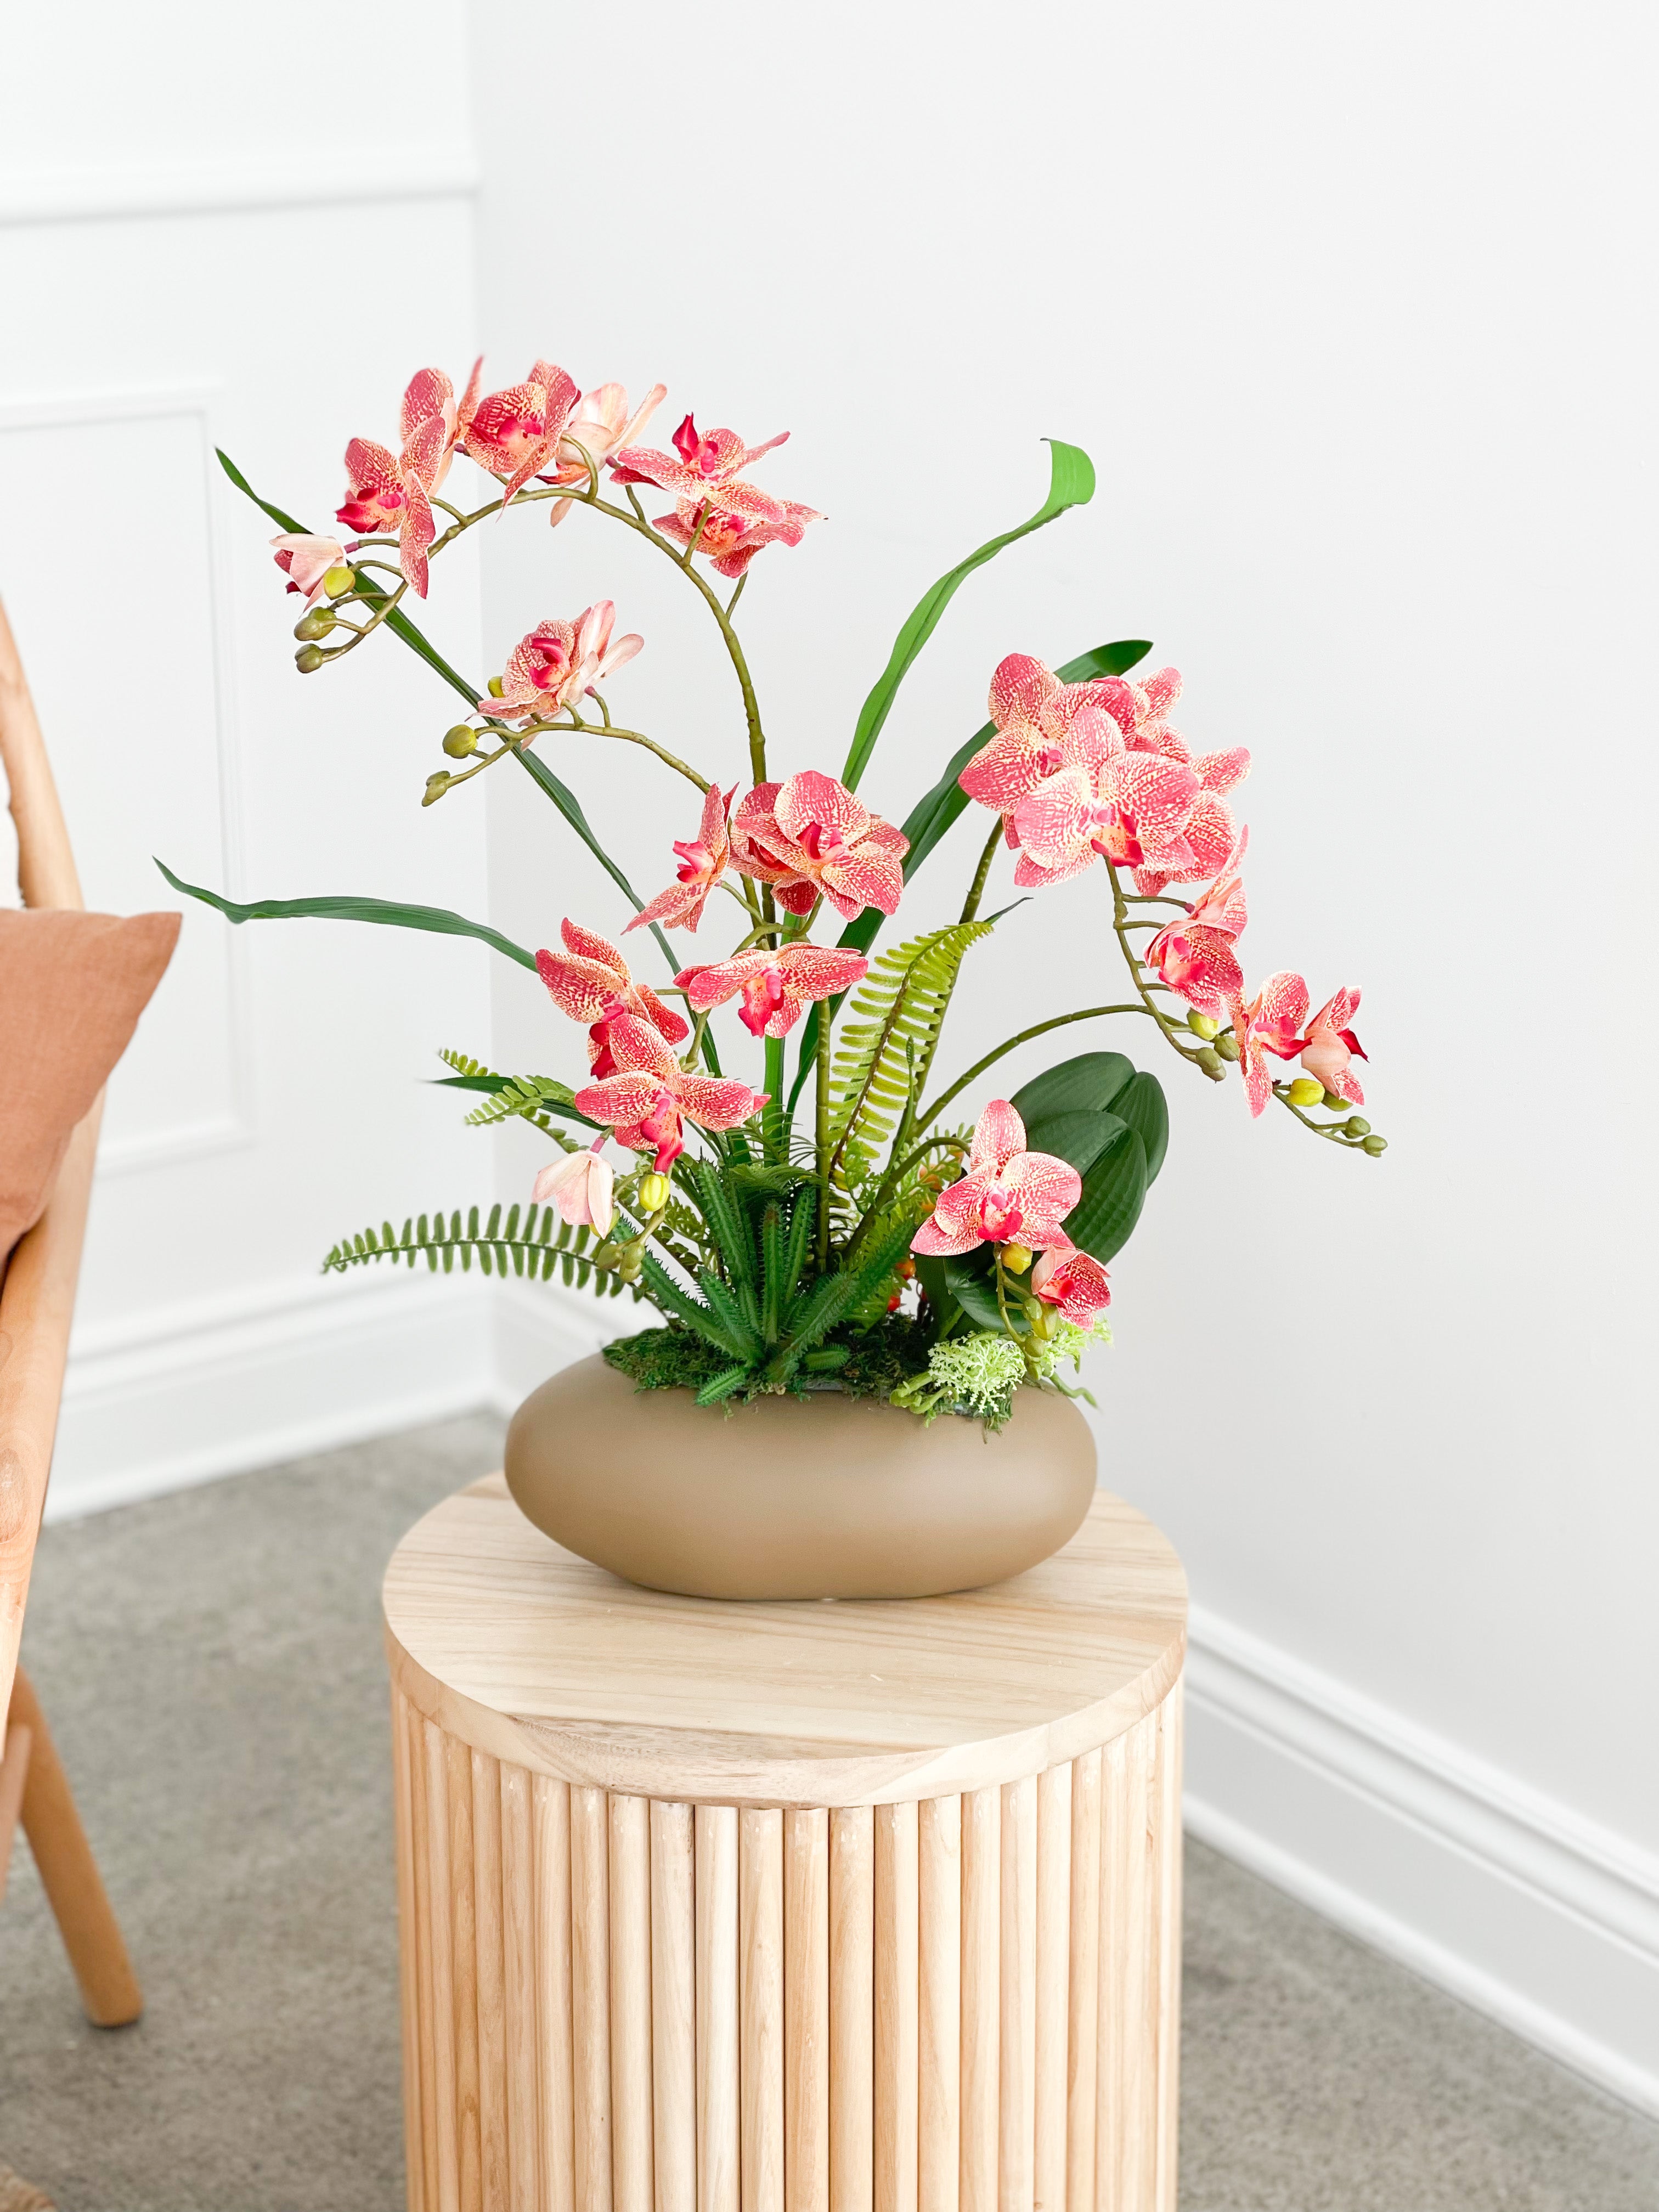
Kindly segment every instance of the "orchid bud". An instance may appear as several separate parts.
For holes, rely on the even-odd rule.
[[[422,802],[422,807],[428,806],[444,795],[452,780],[448,770],[441,770],[434,773],[427,781]]]
[[[1215,1039],[1221,1026],[1220,1023],[1213,1017],[1194,1011],[1188,1015],[1188,1025],[1193,1033],[1206,1042]]]
[[[466,757],[475,750],[478,741],[478,732],[468,725],[459,724],[451,727],[442,738],[442,750],[451,757],[459,759]]]
[[[315,643],[307,643],[301,647],[295,657],[295,666],[302,675],[315,672],[324,665],[325,654]]]
[[[1371,1127],[1368,1121],[1358,1115],[1351,1115],[1344,1126],[1346,1133],[1352,1139],[1363,1139],[1371,1134]]]
[[[1008,1273],[1017,1275],[1024,1274],[1031,1264],[1033,1255],[1030,1249],[1018,1243],[1009,1243],[1003,1248],[1001,1256],[1003,1267]]]
[[[1368,1156],[1379,1158],[1387,1148],[1387,1140],[1380,1135],[1373,1133],[1366,1135],[1363,1140],[1363,1149]]]
[[[1214,1049],[1224,1060],[1229,1062],[1237,1062],[1240,1056],[1240,1049],[1237,1038],[1231,1032],[1218,1036],[1215,1040]]]
[[[304,641],[313,641],[326,636],[337,624],[334,617],[327,610],[318,608],[309,611],[296,624],[293,634],[296,639]]]
[[[499,699],[503,696],[504,688],[502,679],[497,676],[492,676],[489,680],[487,688],[489,695],[493,697]]]
[[[357,580],[353,570],[348,566],[341,564],[330,568],[325,574],[323,580],[324,589],[331,598],[337,599],[352,591]]]
[[[1295,1079],[1290,1085],[1286,1095],[1291,1103],[1297,1108],[1307,1108],[1321,1103],[1324,1096],[1324,1086],[1318,1079],[1306,1076]]]
[[[620,1249],[616,1271],[624,1284],[636,1283],[640,1279],[642,1272],[642,1256],[639,1240],[634,1240]]]
[[[1323,1092],[1322,1103],[1328,1110],[1335,1111],[1343,1107],[1347,1102],[1339,1094],[1327,1089]]]
[[[1051,1338],[1062,1317],[1057,1309],[1034,1297],[1024,1304],[1032,1336],[1045,1341]]]
[[[1224,1071],[1221,1057],[1214,1047],[1206,1047],[1195,1056],[1197,1064],[1212,1079],[1218,1080],[1221,1079]]]
[[[665,1206],[670,1193],[670,1178],[661,1172],[653,1172],[644,1176],[639,1187],[639,1204],[647,1213],[655,1213]]]

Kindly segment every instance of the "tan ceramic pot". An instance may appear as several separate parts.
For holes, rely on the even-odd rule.
[[[596,1355],[558,1372],[522,1403],[508,1428],[505,1463],[507,1485],[526,1516],[565,1547],[639,1585],[696,1596],[763,1600],[928,1596],[1001,1581],[1035,1565],[1064,1545],[1081,1525],[1096,1488],[1096,1455],[1091,1432],[1074,1406],[1055,1393],[1020,1390],[1011,1422],[994,1436],[972,1420],[943,1414],[931,1425],[878,1401],[817,1392],[807,1398],[769,1397],[733,1409],[696,1407],[688,1389],[644,1391]]]

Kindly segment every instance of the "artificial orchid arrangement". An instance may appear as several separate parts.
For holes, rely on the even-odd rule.
[[[645,1387],[690,1384],[702,1404],[820,1387],[883,1395],[926,1419],[951,1410],[1000,1425],[1022,1385],[1070,1390],[1060,1371],[1105,1330],[1109,1263],[1132,1231],[1168,1147],[1168,1109],[1158,1079],[1114,1049],[1069,1057],[960,1123],[946,1111],[1013,1048],[1077,1021],[1151,1022],[1159,1048],[1217,1083],[1236,1065],[1252,1115],[1276,1104],[1326,1142],[1380,1157],[1385,1144],[1361,1115],[1356,990],[1338,988],[1316,1012],[1303,977],[1280,971],[1250,989],[1241,960],[1247,836],[1229,801],[1250,766],[1242,748],[1195,752],[1172,722],[1182,680],[1172,667],[1135,677],[1152,648],[1134,639],[1099,645],[1057,668],[1015,652],[989,671],[988,722],[964,742],[900,828],[871,812],[857,793],[901,684],[963,580],[1000,551],[1093,495],[1094,469],[1081,450],[1052,441],[1050,494],[1031,520],[982,545],[923,595],[864,705],[839,775],[791,763],[777,776],[735,616],[758,554],[800,544],[818,513],[761,487],[749,472],[788,434],[756,445],[684,416],[665,450],[642,442],[665,386],[632,411],[619,384],[583,391],[564,369],[538,361],[522,383],[484,395],[479,362],[459,399],[446,374],[422,369],[402,397],[397,449],[354,436],[345,451],[344,538],[314,533],[258,495],[222,453],[229,478],[279,525],[275,561],[302,603],[297,669],[315,675],[384,631],[416,652],[465,704],[421,798],[429,806],[511,759],[598,859],[630,914],[619,932],[666,963],[647,982],[613,938],[567,917],[535,951],[456,913],[359,897],[234,902],[165,873],[234,920],[322,915],[477,937],[538,975],[586,1058],[586,1079],[505,1073],[449,1051],[447,1083],[477,1095],[469,1123],[528,1121],[555,1148],[525,1202],[388,1222],[341,1242],[325,1263],[337,1271],[386,1259],[550,1278],[653,1301],[665,1325],[612,1345],[607,1356]],[[481,689],[443,659],[410,617],[442,553],[489,516],[541,508],[555,526],[578,511],[647,539],[700,595],[730,657],[745,748],[709,778],[644,732],[614,721],[606,694],[645,641],[618,629],[611,600],[538,623]],[[1009,853],[1017,900],[1084,872],[1097,876],[1124,995],[1025,1027],[943,1085],[934,1077],[946,1014],[964,963],[1012,908],[981,915],[994,868]],[[697,792],[666,888],[641,899],[544,755],[556,739],[562,758],[639,746]],[[872,957],[872,947],[942,840],[972,805],[992,817],[957,910]],[[726,1068],[720,1015],[758,1042],[761,1085]],[[441,495],[457,455],[489,479],[487,498],[468,508]],[[650,516],[641,490],[665,495],[670,511]]]

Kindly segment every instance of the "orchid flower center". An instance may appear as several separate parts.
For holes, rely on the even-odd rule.
[[[813,860],[823,863],[846,859],[849,848],[842,834],[837,829],[813,821],[805,826],[799,842],[803,848]]]
[[[993,1182],[986,1187],[981,1204],[981,1223],[984,1233],[991,1241],[1000,1243],[1012,1240],[1022,1224],[1024,1218],[1023,1209],[1004,1186]]]
[[[675,842],[672,848],[681,860],[676,874],[681,883],[693,883],[714,872],[714,856],[708,847],[700,842]]]
[[[743,988],[740,1017],[752,1035],[762,1036],[770,1018],[785,1002],[784,980],[781,967],[775,961],[749,978]]]

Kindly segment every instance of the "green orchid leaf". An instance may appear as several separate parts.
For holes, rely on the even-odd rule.
[[[575,795],[531,749],[520,747],[514,756],[554,805],[637,912],[644,906],[623,872],[616,865],[595,836]],[[673,974],[683,966],[660,927],[653,923],[649,927]]]
[[[239,904],[208,890],[187,884],[157,858],[155,864],[173,889],[217,909],[235,925],[262,919],[325,919],[357,921],[476,939],[534,972],[536,956],[492,928],[447,909],[352,896],[325,896],[290,900],[270,899]]]
[[[900,684],[933,632],[959,586],[969,575],[1010,544],[1040,528],[1071,507],[1089,502],[1097,486],[1092,463],[1081,449],[1051,439],[1051,485],[1043,506],[1027,522],[988,542],[936,582],[918,603],[899,633],[886,666],[862,707],[841,781],[854,790],[872,755]]]
[[[1112,1100],[1112,1113],[1132,1127],[1140,1138],[1146,1157],[1148,1186],[1157,1178],[1167,1152],[1169,1139],[1169,1116],[1165,1095],[1155,1075],[1141,1071]]]
[[[918,1279],[933,1310],[935,1327],[941,1336],[950,1329],[961,1310],[945,1282],[945,1261],[935,1255],[917,1255],[915,1261]]]
[[[398,606],[385,616],[386,627],[414,651],[475,708],[482,696],[450,665]],[[242,493],[286,532],[310,535],[305,524],[260,496],[222,449],[215,449],[226,476]],[[389,594],[374,585],[367,573],[359,572],[357,587],[365,604],[376,612],[385,605]]]
[[[945,1259],[943,1264],[947,1291],[969,1317],[981,1328],[1000,1331],[1003,1322],[996,1296],[994,1266],[988,1248],[982,1248],[976,1253]]]
[[[1119,1250],[1133,1230],[1143,1205],[1148,1180],[1146,1155],[1138,1133],[1126,1126],[1121,1136],[1109,1144],[1085,1174],[1080,1200],[1062,1225],[1074,1244],[1104,1264]]]
[[[1117,1099],[1137,1074],[1133,1064],[1122,1053],[1101,1051],[1076,1056],[1035,1077],[1014,1093],[1011,1101],[1030,1132],[1031,1125],[1060,1115],[1098,1112],[1109,1108],[1118,1113]]]
[[[1115,1112],[1067,1112],[1046,1115],[1026,1124],[1027,1148],[1063,1159],[1085,1177],[1108,1146],[1119,1139],[1127,1125]]]

